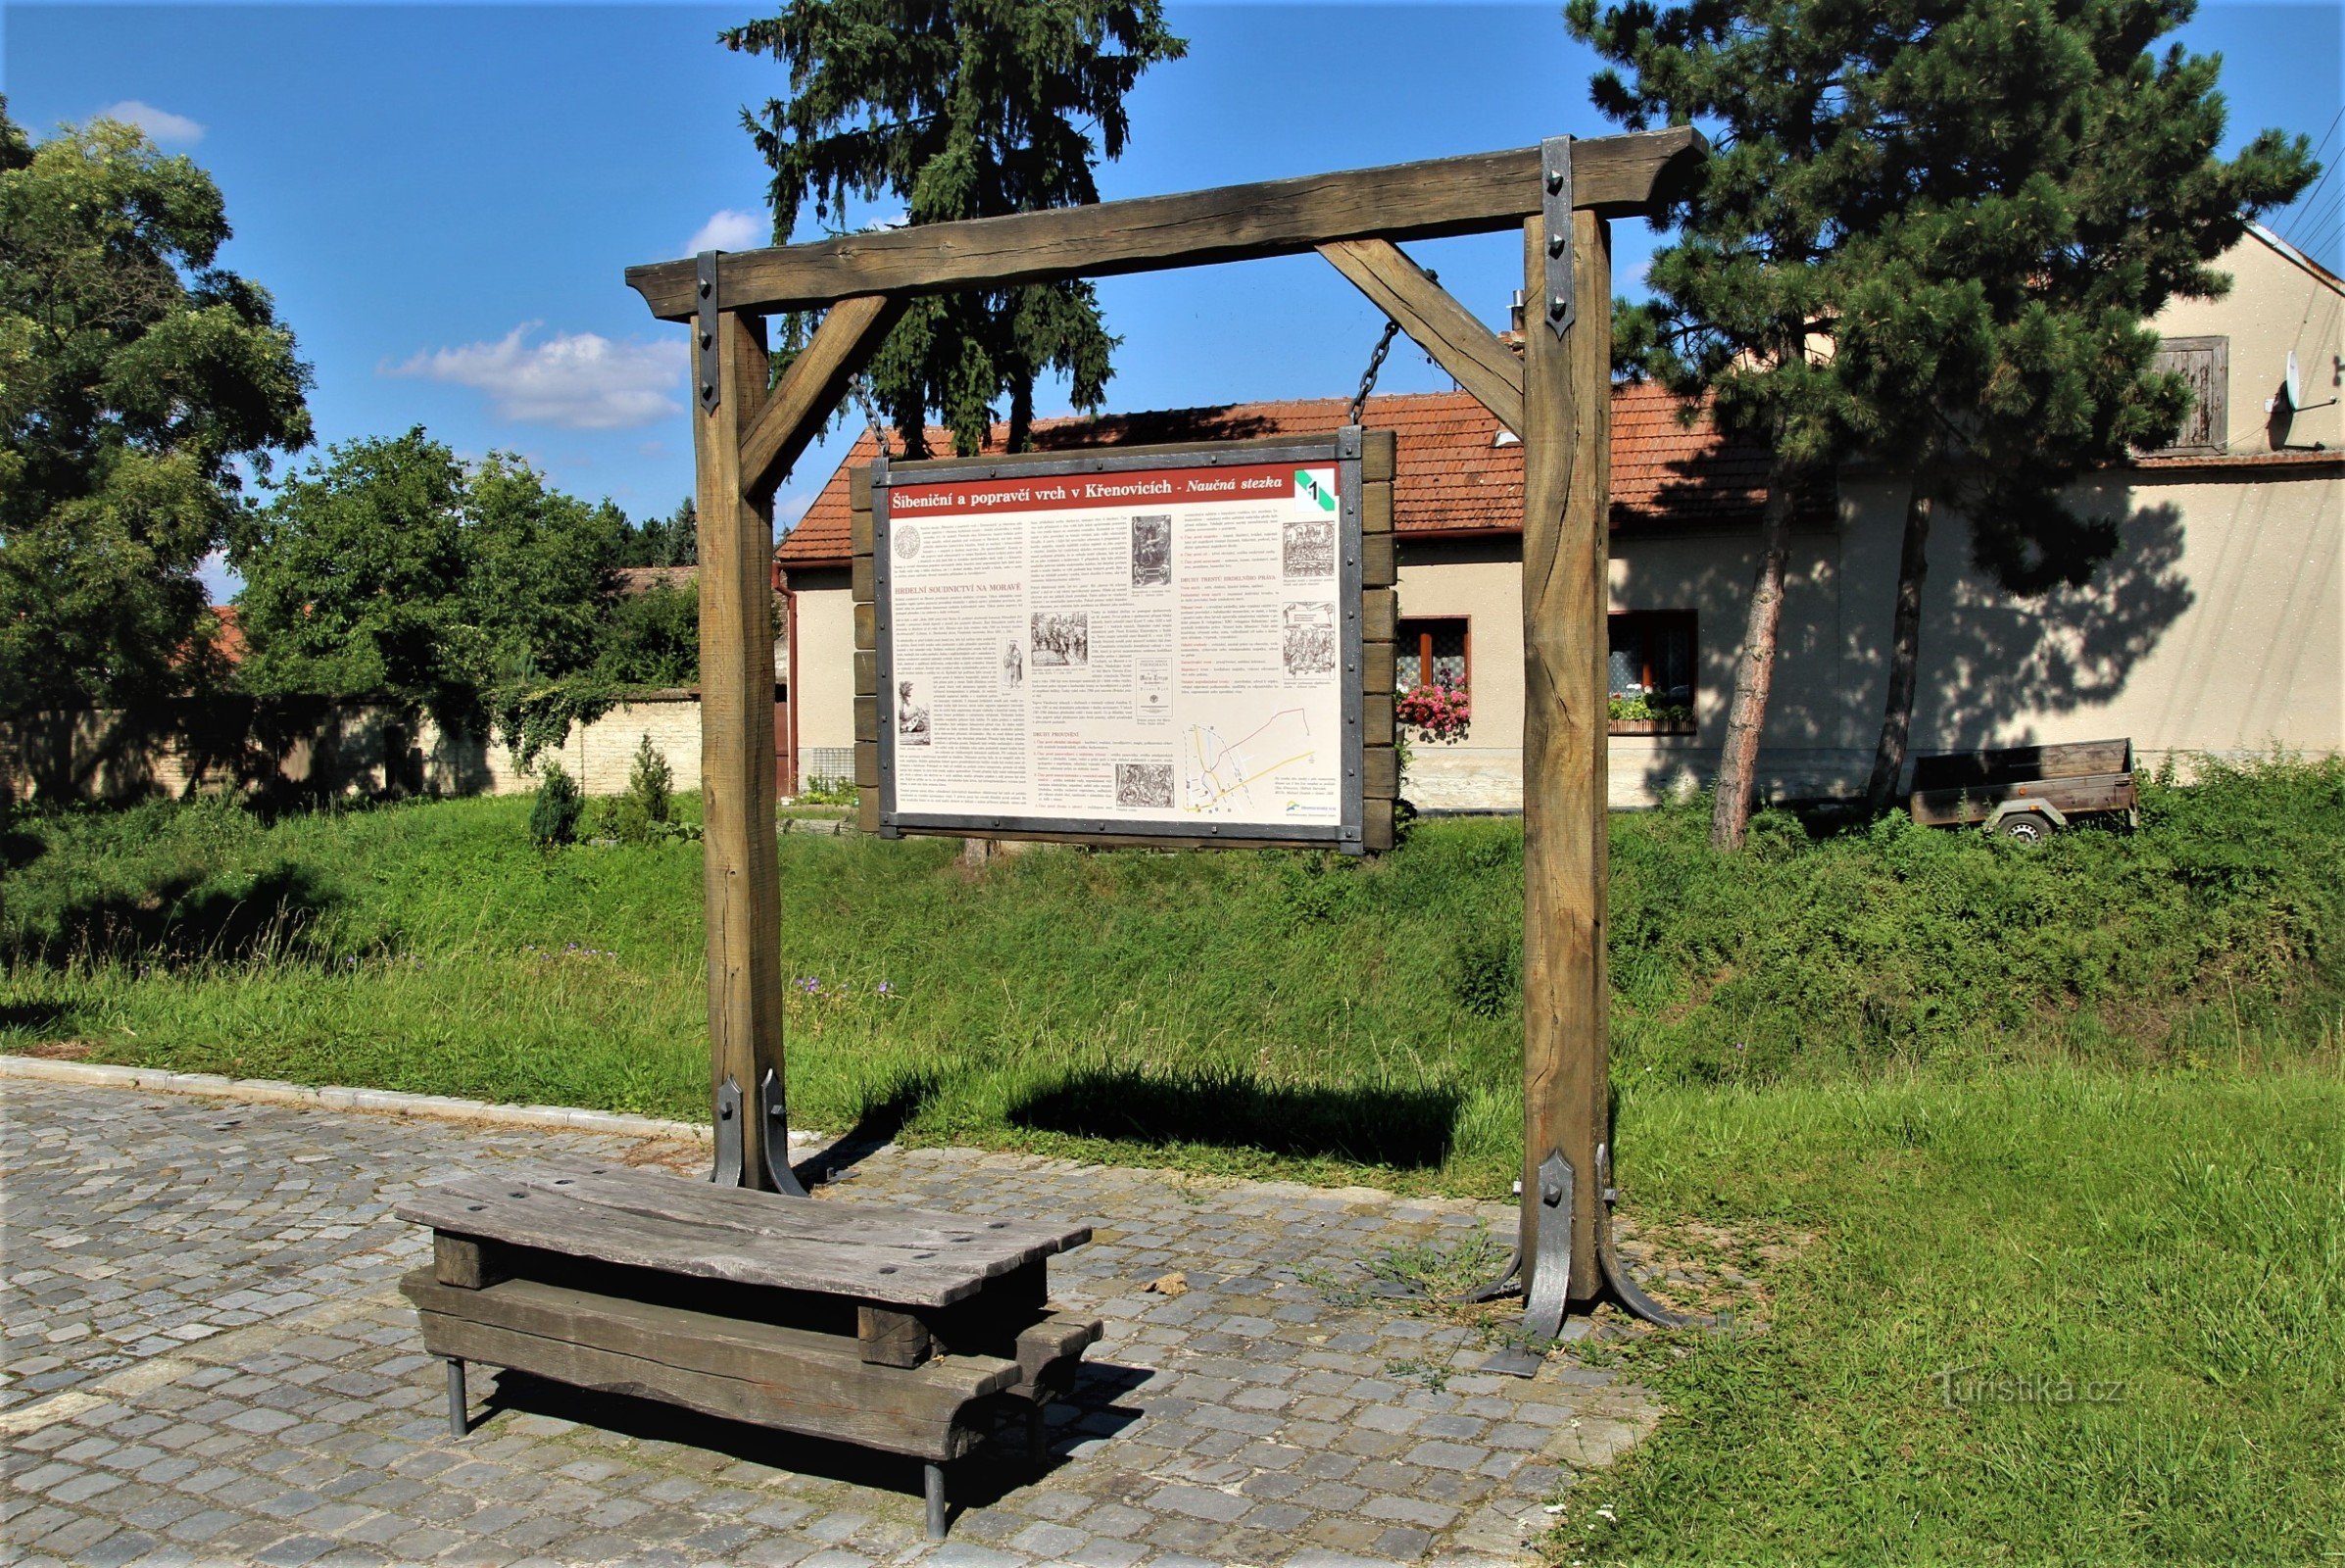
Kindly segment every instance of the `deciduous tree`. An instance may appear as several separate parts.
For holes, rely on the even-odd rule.
[[[247,504],[244,482],[312,439],[305,395],[312,376],[263,288],[214,264],[229,229],[218,185],[186,157],[165,156],[134,127],[101,119],[35,144],[9,119],[0,98],[0,712],[122,703],[187,690],[204,676],[209,618],[198,567]]]
[[[467,478],[453,452],[416,426],[399,437],[360,439],[337,444],[280,486],[270,504],[242,519],[230,548],[230,563],[246,581],[238,601],[248,648],[239,677],[256,692],[385,699],[460,727],[476,721],[490,661],[489,639],[468,613],[468,542],[464,536]]]
[[[1862,451],[1912,474],[1875,798],[1893,788],[1912,711],[1929,522],[1941,502],[1969,513],[1978,563],[2020,593],[2084,579],[2119,542],[2115,523],[2078,516],[2061,496],[2079,471],[2170,438],[2188,404],[2181,379],[2153,370],[2156,337],[2142,322],[2174,296],[2218,296],[2228,280],[2209,267],[2260,210],[2291,200],[2314,172],[2306,141],[2268,130],[2228,162],[2213,156],[2225,124],[2216,59],[2151,47],[2191,14],[2190,0],[1897,0],[1827,7],[1792,0],[1569,1],[1568,25],[1613,63],[1592,85],[1597,108],[1630,126],[1695,122],[1713,135],[1713,157],[1667,212],[1676,236],[1654,256],[1651,304],[1621,312],[1618,338],[1627,359],[1689,397],[1710,396],[1719,423],[1775,454],[1760,555],[1718,778],[1713,842],[1737,848],[1748,816],[1783,600],[1793,497]]]
[[[850,199],[899,198],[913,225],[1096,203],[1096,159],[1120,157],[1129,131],[1123,99],[1148,66],[1183,55],[1186,43],[1165,28],[1158,0],[793,0],[775,17],[724,32],[728,48],[771,56],[789,70],[789,95],[743,119],[770,168],[775,241],[791,239],[809,203],[819,223],[841,222]],[[1104,330],[1093,285],[1072,280],[926,297],[914,302],[872,362],[871,383],[910,457],[924,456],[927,414],[935,410],[963,455],[978,452],[1004,397],[1013,451],[1029,445],[1036,378],[1047,371],[1067,375],[1076,407],[1099,407],[1115,340]],[[783,323],[782,355],[803,344],[810,324],[801,316]]]
[[[240,602],[249,646],[242,678],[256,692],[382,700],[432,714],[443,726],[479,731],[488,723],[524,761],[608,707],[617,692],[611,665],[613,608],[610,578],[626,519],[608,502],[592,505],[559,492],[517,456],[494,454],[468,468],[418,426],[401,436],[342,442],[292,479],[238,527],[230,561],[247,580]]]

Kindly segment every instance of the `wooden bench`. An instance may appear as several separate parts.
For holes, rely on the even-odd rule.
[[[423,1190],[395,1209],[399,1217],[433,1229],[434,1264],[409,1272],[401,1287],[418,1308],[426,1350],[448,1361],[451,1428],[460,1438],[467,1429],[464,1366],[469,1360],[523,1371],[576,1387],[664,1400],[702,1413],[920,1458],[931,1539],[945,1534],[944,1465],[971,1450],[1008,1414],[1024,1415],[1031,1458],[1042,1460],[1046,1404],[1071,1388],[1083,1350],[1099,1337],[1099,1320],[1053,1309],[1047,1301],[1047,1257],[1090,1239],[1089,1229],[784,1197],[613,1165],[583,1162],[506,1177],[468,1176]]]

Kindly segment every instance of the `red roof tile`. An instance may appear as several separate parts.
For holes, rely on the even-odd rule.
[[[241,607],[233,604],[210,606],[210,612],[218,623],[210,641],[220,659],[229,665],[239,664],[246,655],[248,644],[246,632],[241,620]]]
[[[1370,397],[1361,423],[1395,432],[1394,527],[1400,533],[1520,530],[1523,478],[1521,445],[1497,445],[1498,421],[1468,393],[1452,392]],[[1613,525],[1682,520],[1755,521],[1764,503],[1768,461],[1764,450],[1729,445],[1701,416],[1689,426],[1679,419],[1680,400],[1650,384],[1616,388],[1613,401]],[[1035,446],[1044,451],[1330,433],[1343,424],[1348,402],[1332,398],[1036,421]],[[871,460],[876,448],[864,433],[776,551],[784,568],[845,564],[851,554],[848,471]],[[950,433],[935,427],[928,432],[932,452],[950,453]],[[997,425],[987,450],[999,451],[1006,426]]]

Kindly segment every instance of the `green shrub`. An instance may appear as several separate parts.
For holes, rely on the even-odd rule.
[[[1454,946],[1449,980],[1453,999],[1466,1011],[1478,1017],[1498,1018],[1518,1002],[1521,992],[1521,944],[1510,934],[1480,930],[1463,938]]]
[[[851,777],[833,778],[813,775],[795,796],[797,803],[805,805],[855,806],[859,802],[859,789]]]
[[[672,768],[646,733],[641,737],[632,761],[627,789],[622,795],[603,799],[591,810],[587,835],[590,840],[635,845],[673,840],[698,840],[699,828],[674,821]]]
[[[633,757],[625,799],[639,809],[643,820],[649,824],[662,827],[670,823],[673,773],[670,765],[645,733]]]
[[[621,844],[649,844],[654,839],[666,839],[673,830],[673,796],[675,792],[675,770],[653,743],[651,735],[636,743],[636,760],[626,773],[626,795],[620,795],[598,813],[598,836],[618,839]]]
[[[528,820],[528,834],[535,843],[547,847],[574,843],[584,801],[579,788],[559,761],[548,761],[545,766]]]

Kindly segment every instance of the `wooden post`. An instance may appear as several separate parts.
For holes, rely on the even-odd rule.
[[[1573,1167],[1569,1299],[1581,1304],[1600,1294],[1597,1242],[1604,1215],[1595,1156],[1608,1125],[1607,828],[1607,657],[1610,363],[1610,241],[1607,220],[1583,209],[1572,214],[1576,323],[1560,342],[1534,311],[1525,329],[1524,392],[1525,864],[1525,1135],[1520,1241],[1524,1284],[1529,1289],[1539,1252],[1539,1163],[1558,1151]],[[1545,298],[1542,219],[1525,223],[1526,293],[1533,301]]]
[[[730,1077],[743,1093],[743,1183],[769,1189],[757,1088],[769,1068],[783,1080],[783,1035],[774,757],[771,503],[749,499],[744,489],[743,439],[767,401],[767,344],[761,318],[726,312],[718,316],[719,400],[714,410],[696,410],[695,438],[699,555],[706,937],[712,1091]]]

